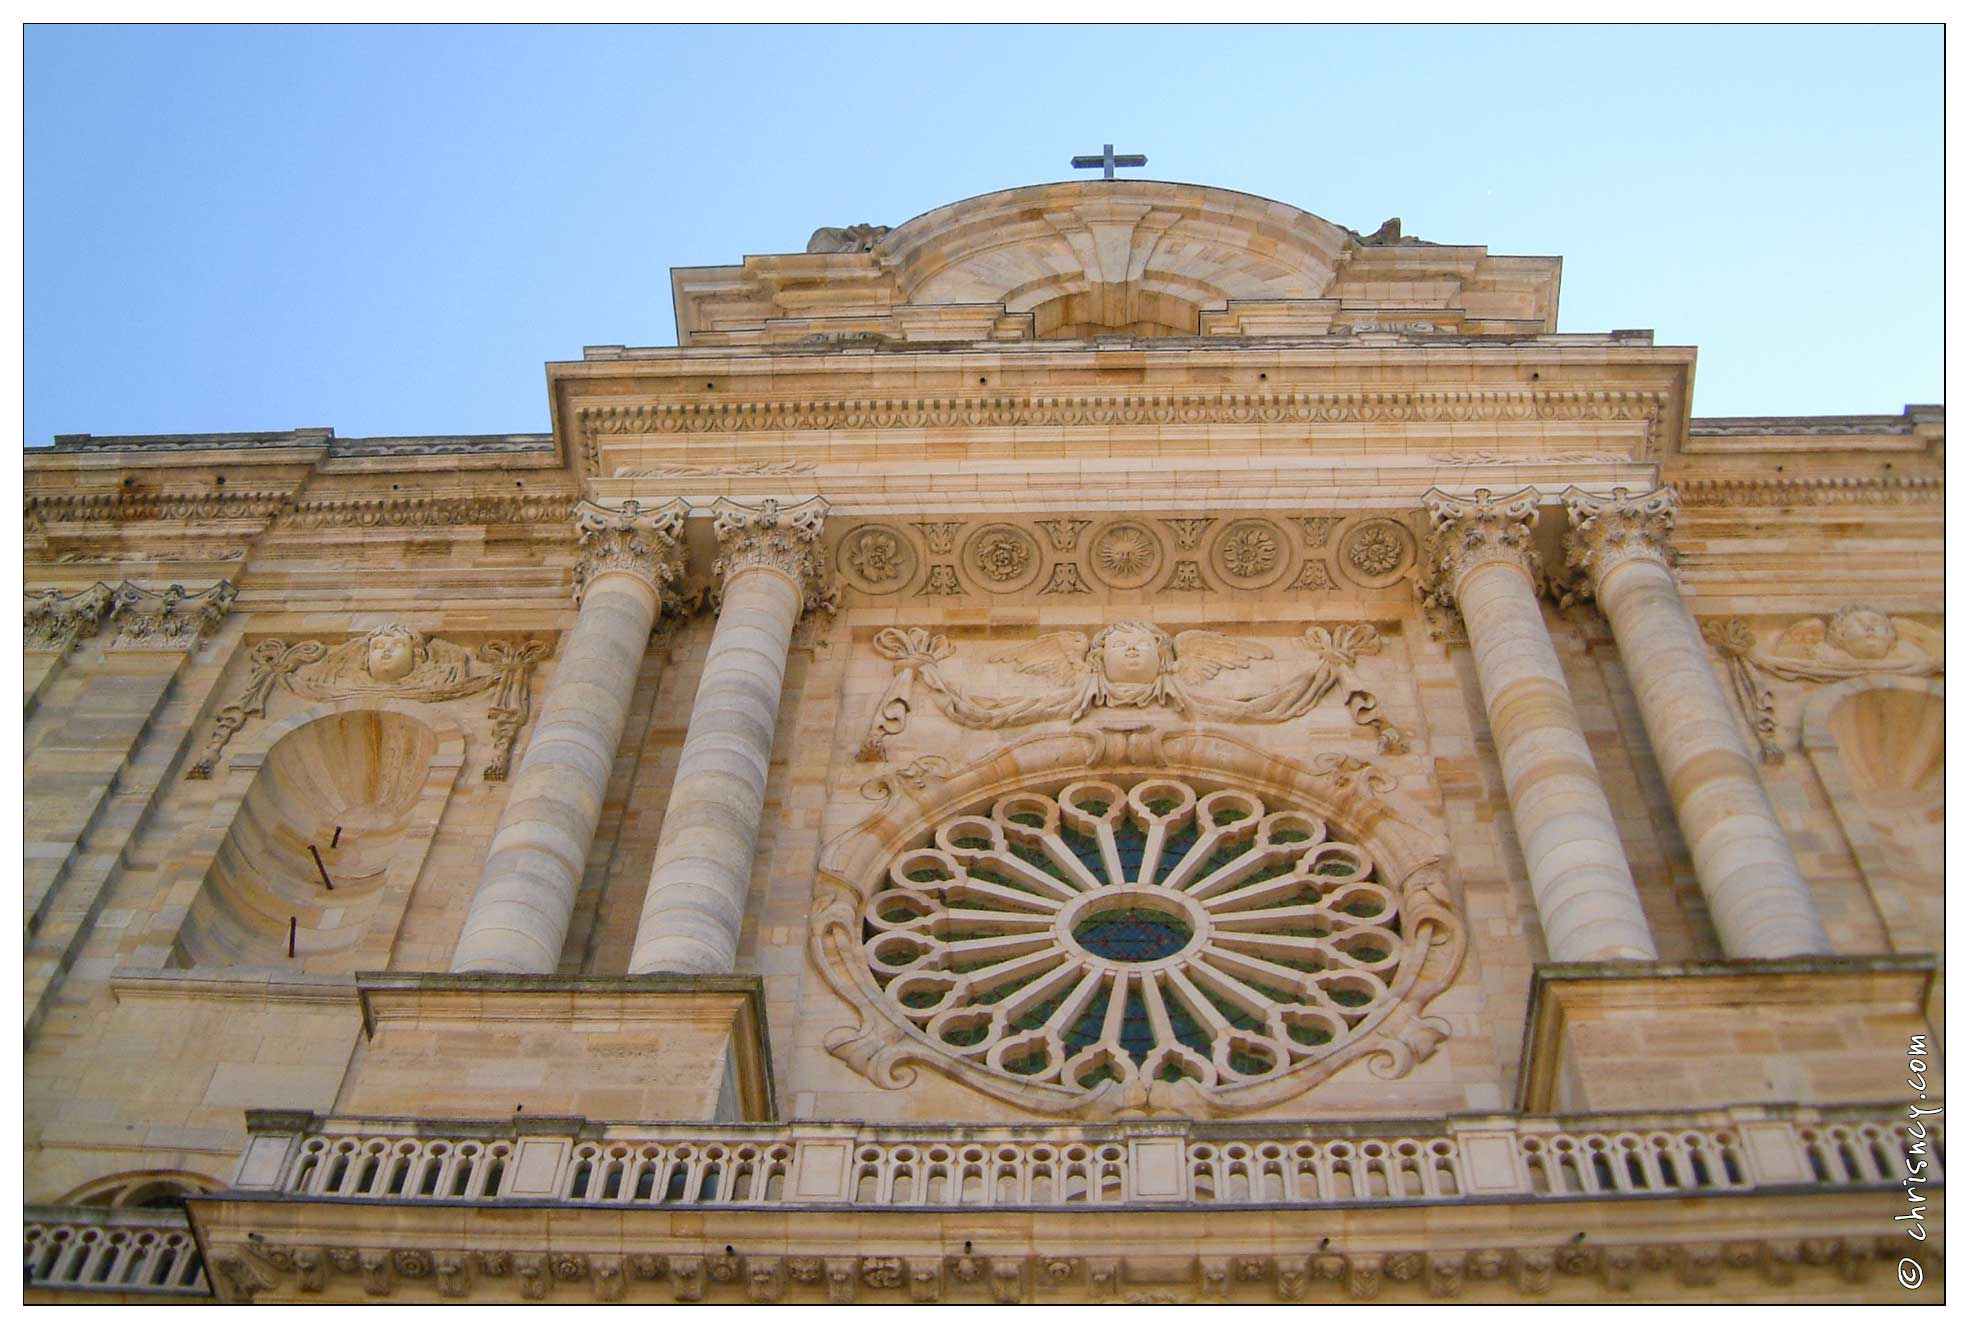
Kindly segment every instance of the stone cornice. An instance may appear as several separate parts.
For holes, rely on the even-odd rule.
[[[280,525],[312,529],[336,527],[380,528],[472,526],[504,524],[559,523],[566,521],[580,495],[571,492],[503,493],[432,497],[349,497],[312,499],[296,502],[281,518]]]
[[[1639,421],[1648,425],[1648,454],[1659,457],[1664,446],[1666,393],[1649,391],[1388,391],[1341,391],[991,394],[973,397],[882,398],[819,400],[646,401],[622,405],[588,402],[575,407],[589,473],[599,470],[596,439],[607,436],[797,431],[1216,424],[1295,424],[1553,421]]]
[[[177,493],[66,493],[29,495],[23,504],[28,517],[43,523],[118,523],[148,521],[202,522],[232,520],[265,520],[278,514],[290,497],[286,490]]]
[[[1686,508],[1814,506],[1875,503],[1884,504],[1942,503],[1946,491],[1943,476],[1916,476],[1849,475],[1778,479],[1761,477],[1677,476],[1673,482]]]

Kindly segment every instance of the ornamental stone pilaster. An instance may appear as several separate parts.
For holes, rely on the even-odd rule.
[[[1636,496],[1620,488],[1602,497],[1574,487],[1562,494],[1572,526],[1566,538],[1567,560],[1609,621],[1725,953],[1734,958],[1764,958],[1825,953],[1831,950],[1815,905],[1715,673],[1700,630],[1681,596],[1671,569],[1675,557],[1670,541],[1678,505],[1673,489],[1662,488]]]
[[[828,503],[817,497],[789,507],[770,500],[754,508],[723,499],[713,506],[713,520],[721,551],[713,573],[718,595],[717,619],[662,828],[630,962],[630,973],[729,973],[737,956],[791,636],[802,611],[821,607],[825,594],[819,542]]]
[[[1482,489],[1465,498],[1433,488],[1423,499],[1433,525],[1420,587],[1430,601],[1461,615],[1471,647],[1510,806],[1551,958],[1561,961],[1655,958],[1656,954],[1616,826],[1545,624],[1537,594],[1542,572],[1531,534],[1538,519],[1538,493],[1530,487],[1500,497]]]
[[[554,973],[599,818],[608,778],[653,624],[682,567],[681,541],[688,505],[681,499],[650,509],[631,501],[615,509],[583,499],[573,511],[582,554],[575,570],[576,621],[566,637],[530,743],[518,767],[454,955],[452,972]]]

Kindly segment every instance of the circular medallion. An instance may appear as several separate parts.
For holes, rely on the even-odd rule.
[[[1288,562],[1289,543],[1283,531],[1271,521],[1253,518],[1230,522],[1218,535],[1212,547],[1215,568],[1225,582],[1238,589],[1257,589],[1269,585],[1281,576]]]
[[[1005,524],[991,524],[973,533],[965,543],[962,563],[968,575],[993,594],[1012,593],[1025,588],[1037,578],[1043,561],[1033,538],[1017,527]]]
[[[1398,582],[1414,563],[1416,551],[1415,538],[1403,522],[1387,517],[1370,517],[1359,522],[1340,537],[1337,563],[1345,576],[1360,586],[1372,589],[1384,588]]]
[[[877,594],[898,591],[913,579],[917,563],[915,551],[907,537],[895,528],[871,523],[852,530],[842,540],[837,551],[837,564],[848,581],[859,589]]]
[[[1148,526],[1140,522],[1125,520],[1111,523],[1099,532],[1090,545],[1090,562],[1096,577],[1107,585],[1120,589],[1133,589],[1148,584],[1159,573],[1164,557],[1161,541]]]

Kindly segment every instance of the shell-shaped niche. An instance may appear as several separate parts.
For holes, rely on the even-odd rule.
[[[1833,707],[1826,720],[1848,779],[1890,856],[1904,857],[1917,875],[1939,877],[1941,869],[1944,762],[1944,699],[1923,690],[1876,687],[1848,695]]]
[[[441,741],[428,724],[391,710],[350,710],[317,718],[284,735],[267,751],[220,845],[178,937],[178,962],[195,966],[275,966],[326,972],[345,971],[386,897],[405,893],[433,830],[427,792]],[[290,924],[295,953],[289,958]]]

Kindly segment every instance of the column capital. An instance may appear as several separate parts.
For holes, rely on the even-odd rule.
[[[65,653],[80,639],[94,635],[111,604],[114,593],[106,584],[100,582],[81,591],[65,594],[56,588],[26,593],[24,607],[24,649]]]
[[[1464,497],[1434,487],[1421,498],[1430,516],[1432,532],[1423,558],[1418,588],[1427,603],[1454,612],[1456,587],[1472,569],[1489,562],[1510,562],[1522,568],[1535,587],[1542,581],[1542,570],[1530,535],[1539,518],[1539,492],[1531,486],[1500,496],[1485,488]]]
[[[238,594],[231,581],[221,580],[199,592],[189,592],[181,585],[172,585],[162,592],[149,591],[127,580],[116,589],[108,613],[119,629],[110,649],[193,649],[220,625]]]
[[[1678,557],[1670,542],[1678,507],[1676,491],[1665,486],[1635,496],[1621,487],[1604,496],[1573,486],[1561,494],[1571,526],[1564,539],[1567,567],[1583,573],[1587,588],[1596,593],[1605,576],[1616,567],[1632,559],[1644,559],[1671,569]]]
[[[607,571],[624,571],[640,577],[664,599],[669,585],[683,573],[682,534],[690,506],[681,497],[653,508],[628,499],[619,507],[610,507],[585,498],[577,502],[572,513],[582,554],[575,567],[575,600],[578,605],[592,579]]]
[[[825,571],[820,552],[820,539],[829,504],[824,498],[817,496],[791,506],[769,498],[754,507],[721,498],[712,505],[713,527],[719,542],[720,556],[713,568],[713,581],[720,592],[735,574],[753,568],[769,568],[785,576],[800,590],[803,609],[815,609],[825,597]]]

